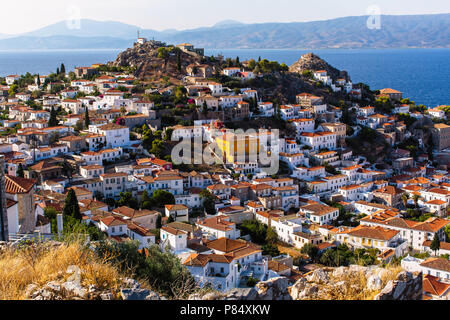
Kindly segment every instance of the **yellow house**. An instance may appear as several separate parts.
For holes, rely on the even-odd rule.
[[[100,63],[95,63],[97,64],[92,64],[92,66],[90,67],[95,68],[99,68],[105,65],[106,64]]]
[[[217,145],[226,163],[234,163],[239,160],[239,156],[244,157],[244,161],[249,160],[250,156],[251,155],[255,157],[254,159],[257,159],[257,155],[259,151],[259,139],[257,135],[241,134],[228,133],[216,138]]]

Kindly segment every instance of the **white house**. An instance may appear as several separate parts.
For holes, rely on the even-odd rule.
[[[117,236],[126,235],[128,229],[126,221],[122,220],[122,219],[111,216],[110,216],[100,220],[99,227],[102,231],[108,234],[108,236]]]
[[[107,147],[114,148],[119,147],[130,146],[130,138],[129,140],[130,131],[128,127],[119,125],[112,123],[107,124],[98,127],[95,133],[106,136],[106,143]]]
[[[450,282],[450,262],[448,259],[440,258],[429,258],[426,260],[416,258],[408,256],[402,260],[401,264],[402,268],[410,272],[421,272],[425,275],[429,275],[434,276],[447,283]]]
[[[163,226],[160,231],[161,247],[166,248],[164,247],[169,247],[171,251],[176,253],[185,250],[187,246],[187,239],[188,233],[185,231],[177,229],[167,226]]]
[[[325,205],[317,203],[318,204],[312,204],[300,207],[300,212],[304,213],[306,218],[312,222],[321,225],[328,224],[332,223],[332,221],[337,219],[339,215],[339,209]]]
[[[312,148],[312,150],[328,149],[332,150],[336,149],[336,145],[337,141],[335,133],[325,131],[323,132],[317,132],[313,133],[309,132],[304,132],[300,134],[300,141],[304,144]]]
[[[259,101],[258,106],[260,113],[258,116],[263,117],[270,117],[274,116],[274,108],[273,103],[269,102],[260,102]]]
[[[314,132],[315,124],[315,123],[314,119],[302,118],[304,119],[295,119],[291,120],[291,122],[295,127],[297,131],[297,136],[300,137],[301,133],[305,132],[312,133]]]
[[[189,219],[189,208],[186,206],[182,204],[177,204],[175,205],[165,205],[165,214],[167,217],[171,216],[173,217],[175,221],[186,221],[186,223]]]

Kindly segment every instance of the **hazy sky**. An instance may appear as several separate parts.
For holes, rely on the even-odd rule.
[[[145,28],[158,30],[171,29],[185,29],[212,25],[219,21],[231,19],[246,23],[265,22],[286,22],[320,20],[346,16],[366,15],[369,7],[374,5],[379,7],[382,14],[417,14],[450,13],[450,0],[321,0],[317,1],[305,0],[170,0],[58,0],[31,0],[9,1],[3,0],[1,5],[0,14],[0,33],[15,34],[34,30],[47,25],[70,18],[79,13],[82,18],[104,21],[109,20],[118,21],[135,25]]]

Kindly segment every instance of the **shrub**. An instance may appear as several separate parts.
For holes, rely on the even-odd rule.
[[[97,254],[101,257],[112,257],[112,262],[121,270],[125,272],[131,272],[134,276],[147,282],[151,285],[153,289],[159,293],[175,298],[184,298],[198,288],[188,270],[181,264],[179,259],[169,251],[162,251],[158,246],[154,245],[148,249],[140,250],[138,242],[130,241],[119,243],[109,242],[102,242],[96,249]]]

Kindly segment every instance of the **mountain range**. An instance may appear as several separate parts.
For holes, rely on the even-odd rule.
[[[125,23],[110,21],[81,20],[78,29],[75,23],[72,27],[64,21],[56,23],[34,31],[18,35],[10,35],[0,34],[0,50],[72,49],[120,49],[132,46],[139,32],[140,36],[163,41],[169,44],[176,44],[188,41],[198,47],[221,49],[312,49],[347,48],[450,48],[450,14],[435,14],[433,15],[402,15],[398,16],[384,15],[380,17],[380,29],[371,29],[367,27],[368,16],[347,17],[321,21],[284,23],[268,23],[246,24],[232,20],[222,21],[213,26],[186,30],[168,30],[160,31],[145,29]]]

